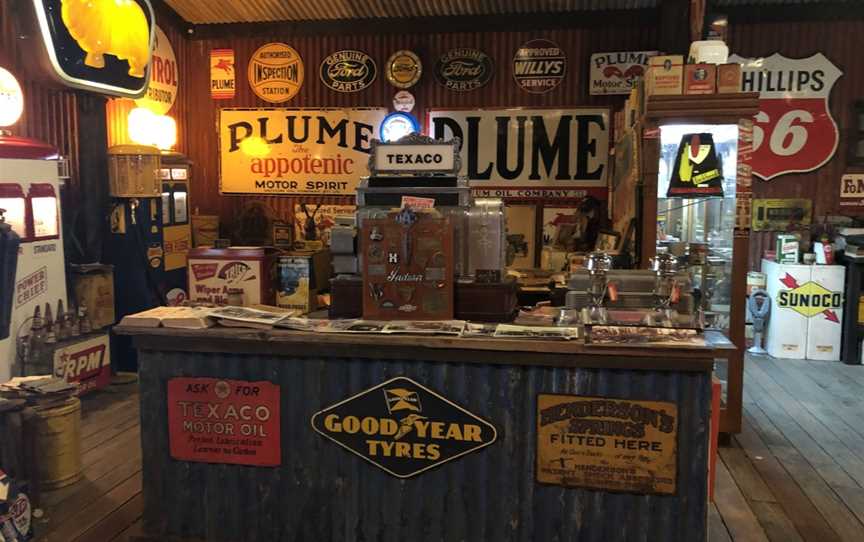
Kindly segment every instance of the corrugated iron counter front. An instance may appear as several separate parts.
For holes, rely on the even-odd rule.
[[[573,540],[588,541],[651,540],[699,542],[706,540],[708,445],[712,362],[730,343],[718,335],[703,347],[604,347],[549,341],[330,334],[215,328],[201,331],[120,327],[116,331],[133,336],[139,352],[145,530],[155,538],[171,535],[221,541],[365,541],[375,540],[446,541]]]

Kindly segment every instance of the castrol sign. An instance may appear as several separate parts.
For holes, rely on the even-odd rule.
[[[754,117],[752,169],[754,174],[766,180],[788,173],[813,171],[828,162],[835,153],[839,140],[837,124],[830,111],[829,100],[832,87],[844,73],[820,52],[804,59],[790,59],[776,53],[766,58],[748,58],[732,55],[728,61],[742,64],[742,91],[760,93],[760,112]]]
[[[280,411],[280,386],[264,381],[249,381],[208,378],[171,378],[167,387],[169,435],[171,458],[187,461],[263,466],[277,466],[281,464]]]

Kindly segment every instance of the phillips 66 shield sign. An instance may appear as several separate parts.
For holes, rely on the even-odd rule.
[[[788,173],[813,171],[826,163],[835,153],[839,139],[837,124],[831,114],[829,104],[830,93],[835,83],[843,74],[830,60],[820,53],[801,59],[790,59],[776,53],[766,58],[745,58],[734,55],[730,56],[729,62],[742,64],[743,77],[742,92],[760,92],[760,110],[754,119],[752,169],[754,174],[766,180]]]

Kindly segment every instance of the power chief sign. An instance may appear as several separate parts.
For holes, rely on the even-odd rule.
[[[835,152],[839,141],[838,128],[829,108],[830,93],[835,83],[844,74],[830,60],[820,53],[801,59],[790,59],[776,53],[766,58],[748,58],[732,55],[728,61],[741,64],[743,73],[742,91],[760,93],[760,112],[754,117],[752,169],[754,174],[766,180],[788,173],[813,171],[828,162]]]

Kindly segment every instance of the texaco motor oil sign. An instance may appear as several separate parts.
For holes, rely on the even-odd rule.
[[[320,434],[392,475],[401,478],[408,478],[457,458],[477,451],[493,443],[497,437],[496,429],[491,424],[415,381],[404,377],[396,377],[316,413],[312,418],[312,427]]]
[[[735,55],[730,56],[729,61],[742,64],[743,77],[742,92],[758,92],[760,96],[760,112],[754,117],[752,170],[754,174],[766,180],[788,173],[813,171],[826,163],[835,153],[839,140],[838,128],[829,108],[830,91],[843,73],[824,55],[818,53],[808,58],[792,59],[776,54],[763,58],[745,58]]]
[[[168,428],[171,457],[176,460],[261,466],[277,466],[281,464],[280,411],[280,386],[266,381],[250,381],[209,378],[171,378],[167,386]]]

